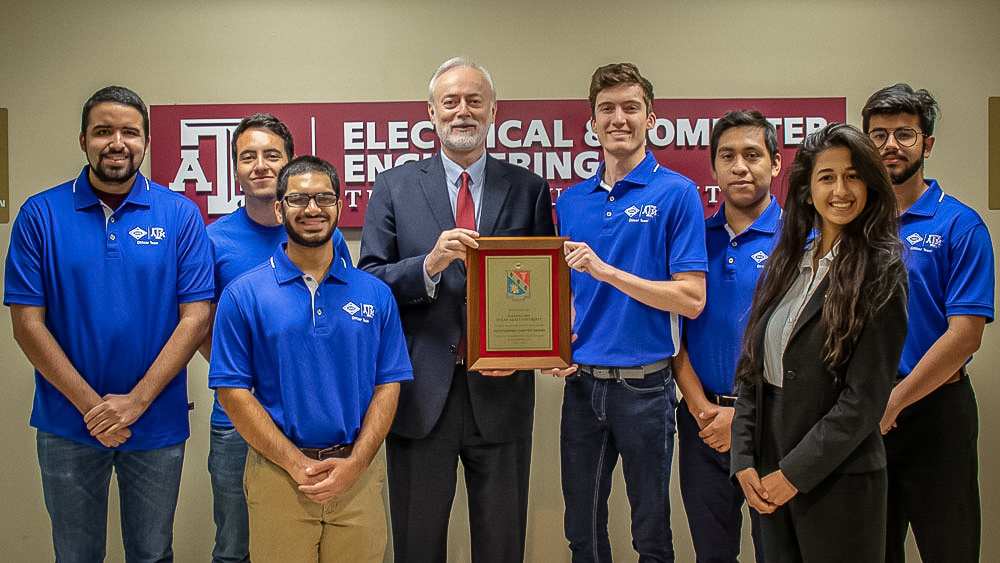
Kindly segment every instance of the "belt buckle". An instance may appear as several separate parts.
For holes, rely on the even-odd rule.
[[[645,369],[641,366],[636,367],[618,368],[618,380],[629,379],[643,379],[645,376]]]
[[[608,380],[609,379],[617,379],[616,369],[612,367],[606,367],[594,366],[591,371],[591,375],[596,379]]]

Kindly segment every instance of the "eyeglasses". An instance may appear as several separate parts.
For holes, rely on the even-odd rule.
[[[337,194],[326,192],[314,194],[294,193],[285,195],[282,199],[289,207],[299,208],[303,208],[308,206],[311,200],[315,202],[318,207],[333,207],[337,205],[339,199]]]
[[[877,147],[880,148],[886,144],[890,136],[894,138],[897,144],[902,147],[910,147],[914,145],[919,137],[925,135],[910,127],[900,128],[889,130],[883,128],[871,130],[868,135]]]

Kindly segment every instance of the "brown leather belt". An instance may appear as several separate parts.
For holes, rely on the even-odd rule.
[[[945,385],[957,382],[964,377],[967,377],[967,372],[965,366],[962,366],[959,370],[952,375],[944,384]]]
[[[302,453],[307,457],[311,459],[320,461],[325,459],[336,458],[348,458],[351,454],[353,450],[353,444],[341,444],[323,448],[299,448]]]

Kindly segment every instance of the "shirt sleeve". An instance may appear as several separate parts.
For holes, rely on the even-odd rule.
[[[43,274],[44,262],[44,244],[49,237],[45,236],[37,208],[30,200],[22,208],[13,225],[8,252],[6,259],[4,305],[17,304],[46,307],[45,287]]]
[[[376,385],[412,379],[412,369],[408,353],[408,349],[402,329],[401,322],[396,301],[386,286],[382,296],[383,304],[381,308],[385,312],[382,318],[382,322],[377,361],[375,381]]]
[[[231,287],[227,287],[219,301],[213,332],[212,349],[208,379],[209,387],[214,389],[219,387],[252,389],[253,346],[253,337],[247,317],[237,301]]]
[[[707,272],[708,268],[703,209],[696,188],[692,183],[675,188],[681,193],[671,211],[667,227],[668,249],[668,262],[670,274],[691,271]]]
[[[962,315],[971,315],[987,317],[987,322],[992,322],[994,315],[994,289],[995,277],[993,251],[990,235],[986,227],[981,221],[955,239],[949,246],[949,254],[954,257],[947,280],[945,307],[945,316]]]
[[[212,246],[197,208],[191,204],[182,207],[183,216],[177,242],[178,247],[177,254],[178,266],[177,293],[179,302],[183,303],[215,298],[215,285],[214,281],[215,271]]]

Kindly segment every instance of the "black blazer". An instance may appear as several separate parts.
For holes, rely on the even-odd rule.
[[[399,305],[402,324],[414,372],[413,380],[402,383],[398,407],[391,431],[406,438],[426,437],[437,421],[447,398],[455,368],[458,341],[465,328],[465,266],[456,259],[442,273],[434,300],[428,296],[424,285],[423,263],[442,231],[456,228],[440,153],[429,159],[408,163],[382,172],[377,177],[368,204],[362,234],[359,267],[375,275],[389,285]],[[554,236],[551,191],[546,181],[526,169],[487,156],[478,232],[483,236]],[[534,401],[533,371],[520,371],[508,377],[485,377],[477,372],[468,372],[470,395],[475,418],[483,437],[490,442],[503,442],[531,436]]]
[[[889,300],[864,327],[850,360],[839,374],[842,383],[834,383],[834,374],[826,370],[822,362],[822,350],[825,334],[820,321],[829,279],[823,281],[807,304],[793,330],[783,356],[783,427],[779,429],[761,429],[764,330],[756,335],[754,344],[759,362],[754,371],[756,385],[741,387],[732,425],[731,474],[752,467],[759,470],[760,432],[776,432],[783,454],[779,466],[786,478],[801,492],[808,492],[832,473],[858,473],[874,471],[886,466],[886,456],[878,424],[885,410],[896,375],[907,331],[907,301],[906,280],[902,276]]]

